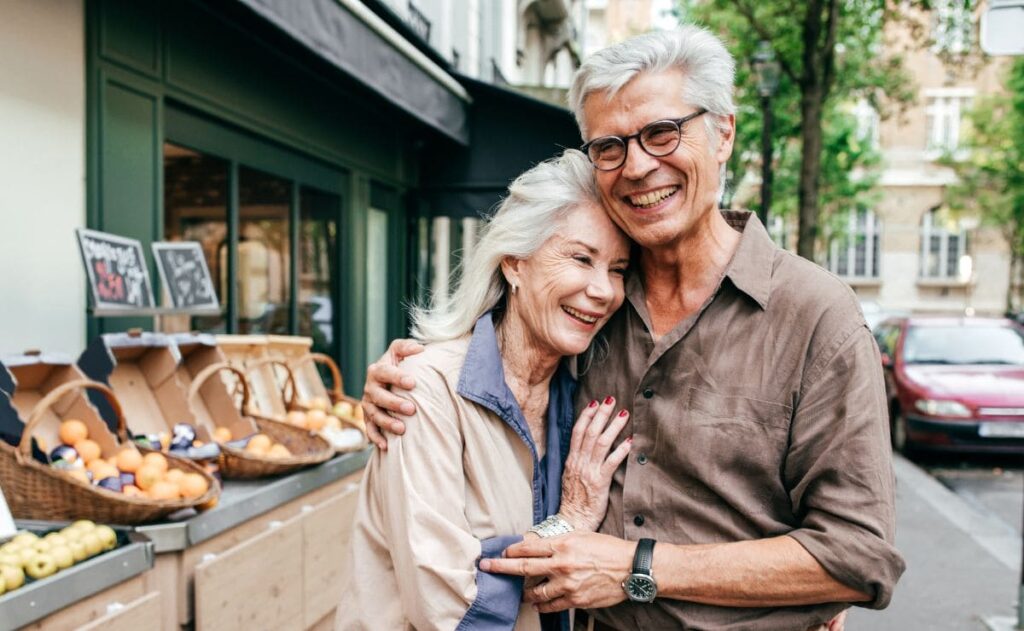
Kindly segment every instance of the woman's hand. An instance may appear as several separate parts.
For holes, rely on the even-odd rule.
[[[397,367],[404,358],[423,352],[423,346],[412,340],[398,339],[392,342],[383,356],[368,367],[363,396],[361,403],[364,411],[368,438],[382,451],[387,449],[387,441],[383,434],[386,430],[398,435],[404,434],[404,424],[392,415],[400,413],[409,416],[415,413],[415,406],[409,401],[397,396],[390,391],[393,386],[410,391],[415,385],[414,379]]]
[[[615,449],[611,449],[614,441],[628,421],[629,413],[624,409],[613,416],[615,401],[613,397],[608,397],[600,404],[593,400],[581,413],[573,429],[570,450],[563,473],[561,504],[559,514],[577,530],[595,532],[606,513],[610,485],[613,474],[628,455],[632,444],[631,436],[622,441]]]

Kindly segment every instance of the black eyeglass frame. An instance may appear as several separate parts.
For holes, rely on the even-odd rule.
[[[678,148],[684,128],[686,123],[708,112],[704,107],[686,116],[674,119],[660,119],[647,124],[636,133],[628,136],[619,136],[611,135],[603,136],[590,140],[579,148],[584,153],[595,169],[603,171],[612,171],[622,167],[628,157],[628,152],[631,140],[636,139],[638,145],[644,152],[653,157],[663,157],[671,154]],[[642,138],[645,131],[651,127],[666,122],[673,123],[677,128],[677,140],[670,150],[663,153],[653,153],[644,145]],[[589,149],[595,142],[613,139],[620,141],[624,148],[622,159],[615,167],[602,168],[597,165],[589,153]]]

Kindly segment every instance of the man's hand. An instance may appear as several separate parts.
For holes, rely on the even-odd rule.
[[[603,402],[593,401],[581,412],[573,428],[570,449],[563,472],[561,500],[559,514],[578,530],[591,532],[596,531],[606,513],[609,490],[613,474],[629,453],[632,443],[632,437],[623,440],[612,452],[611,447],[630,416],[625,409],[612,416],[615,411],[615,399],[609,396]]]
[[[524,590],[524,600],[535,604],[536,608],[543,613],[565,610],[571,608],[600,608],[612,606],[625,600],[626,596],[621,584],[631,570],[636,544],[613,537],[594,533],[574,532],[565,535],[541,539],[529,538],[506,549],[504,559],[481,559],[479,568],[483,571],[547,579]]]
[[[397,396],[390,391],[391,386],[411,390],[415,385],[415,380],[398,367],[402,359],[422,352],[423,346],[413,340],[397,339],[392,342],[383,356],[368,367],[362,402],[368,437],[380,450],[387,450],[387,442],[382,432],[386,430],[401,436],[405,430],[404,424],[392,415],[397,413],[409,416],[415,413],[415,405],[409,401]]]

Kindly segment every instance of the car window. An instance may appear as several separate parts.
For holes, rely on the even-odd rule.
[[[953,326],[910,326],[904,346],[904,362],[912,364],[1001,364],[1024,365],[1024,336],[1013,328],[998,326]]]
[[[899,326],[887,325],[878,327],[875,331],[874,336],[879,347],[880,353],[893,357],[895,344],[899,331]]]

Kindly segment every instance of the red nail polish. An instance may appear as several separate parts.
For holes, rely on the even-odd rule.
[[[598,401],[596,400],[592,400],[588,406],[588,407],[592,408],[597,406],[598,405]]]
[[[614,402],[614,397],[610,396],[609,396],[604,400],[604,404],[610,404]]]
[[[618,416],[620,417],[624,417],[628,415],[628,411],[624,409],[622,410],[621,410]]]

